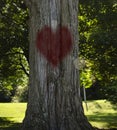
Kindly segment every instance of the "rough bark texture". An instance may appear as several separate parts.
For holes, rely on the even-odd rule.
[[[92,126],[88,122],[84,115],[81,101],[79,91],[79,73],[78,69],[74,66],[74,61],[78,56],[78,18],[77,20],[78,14],[78,0],[30,0],[30,4],[28,0],[27,3],[29,7],[30,15],[30,78],[29,97],[26,114],[25,118],[23,122],[22,130],[93,130]],[[65,25],[70,29],[73,36],[74,45],[73,46],[73,51],[59,64],[57,68],[53,68],[46,60],[37,50],[36,45],[36,38],[37,32],[45,25],[51,26],[52,28],[56,28],[57,25]]]

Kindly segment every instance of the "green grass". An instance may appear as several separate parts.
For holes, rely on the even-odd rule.
[[[86,106],[84,102],[83,104],[85,113],[88,118],[88,119],[93,126],[100,128],[108,129],[112,128],[116,128],[117,130],[117,108],[114,107],[116,106],[111,105],[110,102],[109,102],[105,100],[96,100],[94,101],[88,101],[87,103],[88,107],[88,111],[86,110]]]
[[[27,103],[0,103],[0,130],[18,130],[20,126],[25,114],[26,104]]]
[[[86,107],[84,103],[83,104],[85,113],[89,120],[92,125],[99,128],[117,128],[117,109],[114,109],[114,108],[110,103],[105,100],[97,100],[95,101],[89,101],[87,102],[88,106],[88,111],[86,111]],[[25,114],[26,104],[27,103],[0,103],[0,130],[19,130],[20,126]]]

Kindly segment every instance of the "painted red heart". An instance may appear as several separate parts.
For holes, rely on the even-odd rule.
[[[69,54],[72,48],[72,45],[73,43],[71,34],[68,28],[64,26],[65,27],[58,27],[55,33],[50,27],[46,26],[42,28],[41,31],[38,32],[37,37],[37,42],[36,40],[37,47],[40,52],[41,53],[42,53],[45,58],[46,58],[55,68],[62,59],[63,61],[63,58]]]

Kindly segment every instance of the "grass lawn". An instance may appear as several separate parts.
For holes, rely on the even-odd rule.
[[[102,128],[106,129],[110,129],[114,128],[112,129],[116,128],[117,130],[117,107],[114,106],[110,104],[111,103],[105,100],[96,100],[94,101],[89,101],[87,102],[88,108],[88,112],[86,109],[86,105],[87,104],[83,103],[84,109],[85,114],[92,125],[94,126],[102,129]]]
[[[19,130],[19,128],[23,119],[25,114],[26,104],[27,103],[0,103],[0,130]]]
[[[88,110],[87,112],[84,102],[83,104],[85,113],[87,116],[91,124],[96,127],[101,128],[117,128],[117,109],[114,109],[114,108],[110,103],[105,100],[97,100],[95,101],[89,101],[87,102],[88,106]],[[26,103],[0,103],[0,130],[19,130],[21,123],[24,117],[26,107]]]

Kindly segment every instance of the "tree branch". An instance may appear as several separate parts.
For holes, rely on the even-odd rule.
[[[21,57],[20,59],[20,64],[21,68],[28,77],[29,77],[29,74],[26,70],[23,64],[22,65]]]

